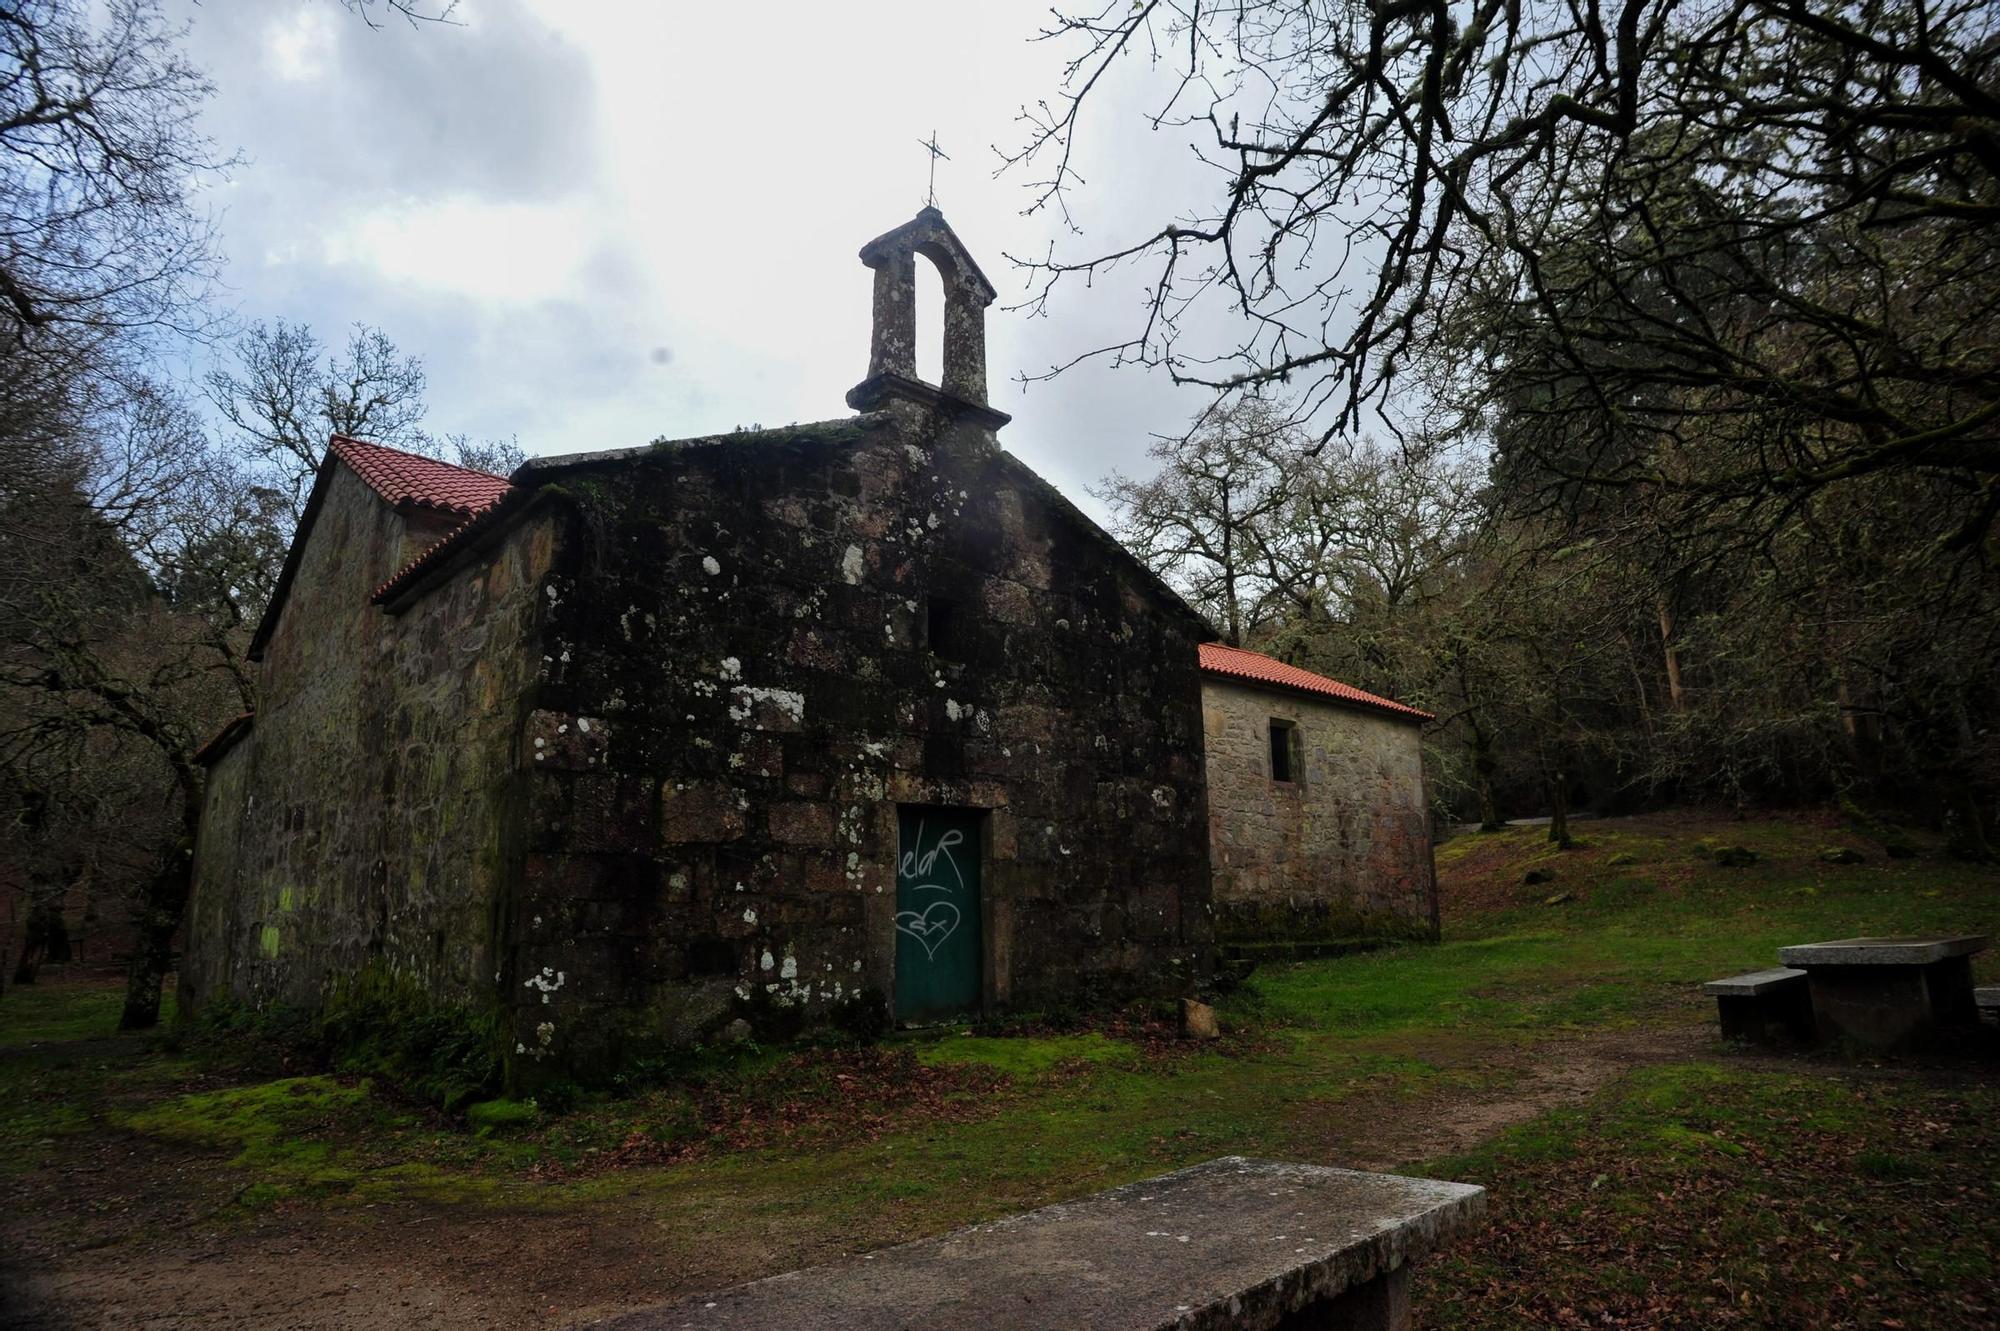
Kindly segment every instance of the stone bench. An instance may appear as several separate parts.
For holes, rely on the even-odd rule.
[[[844,1261],[781,1275],[665,1307],[628,1314],[607,1324],[616,1331],[769,1331],[774,1327],[816,1331],[1084,1331],[1258,1331],[1314,1328],[1401,1331],[1408,1326],[1410,1262],[1480,1218],[1485,1191],[1477,1186],[1232,1157],[1084,1198]]]
[[[1815,1030],[1807,973],[1799,969],[1775,968],[1707,982],[1701,987],[1704,994],[1716,998],[1721,1032],[1725,1038],[1769,1045],[1784,1037],[1811,1040]]]
[[[2000,986],[1985,986],[1974,989],[1975,1005],[1979,1013],[2000,1016]]]

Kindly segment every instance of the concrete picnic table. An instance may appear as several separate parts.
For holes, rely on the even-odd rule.
[[[1784,966],[1806,971],[1815,1019],[1822,1038],[1842,1040],[1881,1051],[1918,1042],[1941,1027],[1978,1024],[1969,958],[1987,947],[1989,939],[1979,935],[1908,937],[1859,937],[1783,947],[1778,954]]]

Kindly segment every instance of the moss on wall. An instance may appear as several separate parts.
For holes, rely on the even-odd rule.
[[[521,722],[540,672],[534,648],[541,574],[554,550],[548,521],[531,521],[509,534],[484,563],[459,573],[400,616],[388,615],[368,598],[406,555],[406,520],[349,471],[334,471],[262,664],[261,706],[253,728],[212,770],[203,813],[181,979],[192,1008],[222,992],[249,1006],[284,1005],[316,1012],[358,974],[384,971],[442,1003],[491,1004],[498,966],[494,940],[519,864],[524,780],[515,757]]]

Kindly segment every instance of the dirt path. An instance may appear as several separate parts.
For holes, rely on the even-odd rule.
[[[92,1138],[85,1157],[8,1181],[0,1236],[0,1325],[27,1328],[298,1328],[307,1331],[398,1326],[449,1331],[573,1323],[904,1238],[887,1219],[878,1234],[802,1235],[795,1220],[774,1221],[769,1247],[669,1251],[647,1209],[633,1201],[592,1201],[556,1213],[396,1204],[343,1208],[285,1204],[246,1219],[224,1219],[238,1181],[209,1154],[178,1151],[141,1138]],[[1709,1044],[1706,1029],[1678,1024],[1495,1047],[1437,1036],[1405,1049],[1440,1066],[1445,1086],[1417,1098],[1360,1093],[1300,1106],[1294,1117],[1298,1157],[1378,1170],[1460,1151],[1558,1106],[1580,1103],[1633,1067],[1698,1056]]]
[[[1300,1157],[1355,1169],[1389,1170],[1466,1151],[1507,1129],[1555,1109],[1585,1102],[1602,1086],[1636,1068],[1700,1057],[1714,1048],[1714,1033],[1704,1026],[1678,1025],[1606,1032],[1516,1045],[1479,1045],[1465,1038],[1429,1037],[1406,1042],[1400,1052],[1435,1063],[1449,1078],[1476,1077],[1479,1086],[1451,1085],[1422,1096],[1345,1095],[1336,1100],[1307,1102],[1294,1113]]]

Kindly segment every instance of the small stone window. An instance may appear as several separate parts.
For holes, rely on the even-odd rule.
[[[1271,780],[1289,783],[1297,781],[1299,768],[1297,726],[1291,721],[1274,718],[1269,721],[1270,772]]]
[[[947,598],[932,596],[927,600],[926,623],[926,648],[934,655],[951,661],[965,661],[968,656],[966,637],[966,619],[962,605]]]

